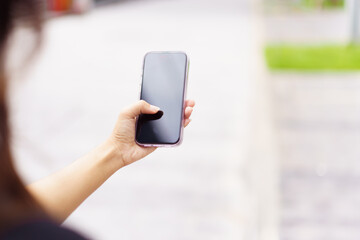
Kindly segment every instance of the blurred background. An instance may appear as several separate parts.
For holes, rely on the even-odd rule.
[[[93,239],[275,239],[303,240],[360,239],[360,213],[356,209],[360,202],[360,71],[359,22],[360,2],[356,0],[114,0],[47,0],[46,5],[47,17],[41,47],[26,69],[10,63],[13,80],[11,88],[12,120],[14,134],[13,145],[19,169],[26,182],[32,182],[66,166],[105,140],[110,133],[120,110],[138,99],[143,56],[147,51],[163,50],[177,50],[186,52],[191,57],[188,96],[197,102],[190,126],[186,129],[182,147],[158,150],[149,157],[119,171],[88,199],[80,207],[65,223]],[[33,40],[26,31],[18,30],[13,41],[15,46],[10,55],[11,63],[16,63],[22,53],[27,51]]]

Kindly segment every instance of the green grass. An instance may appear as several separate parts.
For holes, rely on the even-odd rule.
[[[352,70],[360,70],[360,45],[351,45],[347,46],[337,45],[313,46],[280,45],[270,45],[265,48],[265,57],[269,68],[273,70],[287,70],[310,71],[316,71],[333,70],[337,71]]]
[[[321,7],[326,8],[340,8],[344,7],[345,3],[345,1],[343,0],[324,0],[321,5]],[[301,3],[302,6],[305,7],[310,8],[319,7],[318,4],[319,1],[317,0],[302,0]]]

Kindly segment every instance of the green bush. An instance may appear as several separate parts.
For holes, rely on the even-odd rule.
[[[314,71],[333,70],[337,71],[348,70],[360,70],[360,45],[351,45],[347,46],[339,45],[311,46],[281,45],[270,45],[265,48],[265,56],[268,67],[273,70],[286,70],[309,71]]]
[[[302,0],[301,2],[302,6],[310,8],[320,7],[325,8],[339,8],[344,7],[345,3],[345,0]]]

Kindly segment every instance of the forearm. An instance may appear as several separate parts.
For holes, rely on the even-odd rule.
[[[120,168],[122,167],[122,162],[116,154],[116,149],[110,144],[104,143],[86,155],[64,169],[58,172],[28,186],[28,189],[49,214],[55,219],[60,222],[64,221],[81,203],[99,187],[113,174]]]

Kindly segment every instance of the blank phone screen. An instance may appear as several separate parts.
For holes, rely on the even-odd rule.
[[[141,93],[140,98],[153,105],[157,106],[161,109],[157,114],[151,115],[140,115],[138,119],[136,135],[137,142],[141,144],[175,144],[180,141],[183,117],[184,97],[185,87],[186,83],[187,57],[185,53],[162,53],[149,53],[145,56],[143,74]]]

